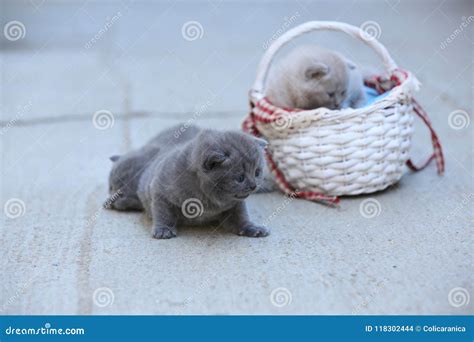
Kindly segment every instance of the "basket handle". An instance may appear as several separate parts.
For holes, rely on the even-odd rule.
[[[390,75],[397,67],[397,66],[385,47],[373,37],[368,36],[366,32],[360,28],[355,26],[340,22],[328,21],[311,21],[300,25],[286,32],[274,41],[266,51],[261,60],[257,70],[257,75],[252,88],[251,92],[263,94],[265,82],[272,62],[276,53],[291,40],[306,33],[319,30],[340,31],[360,40],[373,49],[382,60],[385,68]]]

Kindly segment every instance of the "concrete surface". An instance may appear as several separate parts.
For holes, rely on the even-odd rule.
[[[473,274],[473,101],[473,24],[471,20],[443,49],[441,45],[474,12],[471,1],[442,1],[238,2],[119,2],[115,3],[18,1],[1,1],[2,27],[14,19],[25,24],[25,38],[10,42],[1,35],[1,202],[2,206],[0,311],[4,314],[473,314]],[[106,197],[109,156],[139,146],[159,130],[189,118],[202,126],[237,129],[248,109],[246,96],[265,45],[280,28],[291,27],[308,20],[339,20],[358,25],[370,20],[380,24],[380,38],[401,66],[415,72],[424,85],[417,97],[430,114],[445,149],[447,168],[445,177],[438,177],[433,166],[418,174],[408,173],[395,188],[374,195],[343,199],[340,209],[332,209],[310,202],[287,199],[278,193],[255,195],[248,200],[251,214],[257,222],[269,222],[273,235],[262,239],[242,238],[218,229],[181,229],[178,238],[161,242],[150,238],[149,224],[141,214],[104,211],[100,207]],[[358,61],[378,65],[375,57],[363,46],[340,35],[321,33],[302,38],[336,48]],[[424,128],[418,124],[412,152],[414,160],[422,160],[430,151],[429,137]],[[114,114],[114,126],[104,130],[95,129],[92,120],[94,112],[106,109]],[[184,23],[195,20],[203,26],[203,37],[193,41],[184,40],[181,31]],[[368,197],[379,202],[378,216],[366,219],[359,208]],[[464,109],[467,123],[455,130],[448,114]],[[88,47],[84,46],[120,11],[120,17]],[[10,199],[21,199],[18,218]]]

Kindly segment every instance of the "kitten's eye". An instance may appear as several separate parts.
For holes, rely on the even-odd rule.
[[[336,92],[328,92],[327,95],[332,98],[333,96],[334,98],[335,93]]]
[[[258,167],[255,171],[255,177],[259,177],[259,176],[261,172],[261,171]]]
[[[342,91],[341,93],[341,97],[342,95],[343,97],[346,95],[346,91]]]
[[[243,174],[241,175],[237,178],[237,180],[240,184],[241,183],[244,181],[245,177]]]

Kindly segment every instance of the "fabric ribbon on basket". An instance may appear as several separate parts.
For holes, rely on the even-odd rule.
[[[406,162],[406,165],[414,172],[420,171],[429,165],[432,160],[436,160],[437,171],[439,175],[443,175],[445,168],[444,157],[441,144],[439,139],[426,112],[414,98],[412,99],[413,105],[413,111],[419,116],[430,131],[433,149],[433,152],[429,158],[420,166],[415,166],[413,162],[409,158]],[[367,80],[365,80],[365,85],[375,89],[380,94],[382,94],[401,84],[408,76],[407,72],[398,68],[390,78],[385,78],[382,76],[377,76]]]
[[[375,39],[367,40],[359,28],[344,23],[334,22],[308,22],[290,30],[278,38],[265,53],[259,66],[256,80],[249,94],[251,111],[243,123],[243,130],[266,139],[270,142],[266,152],[268,165],[281,191],[290,196],[324,203],[336,207],[339,202],[339,196],[369,193],[382,190],[398,181],[401,177],[404,163],[413,171],[419,171],[435,159],[440,176],[444,171],[444,160],[441,145],[427,114],[412,96],[412,92],[418,88],[418,82],[412,74],[398,68],[383,45]],[[341,31],[359,39],[374,49],[384,62],[389,77],[378,76],[366,81],[366,86],[373,88],[380,94],[387,93],[384,98],[362,108],[355,109],[331,110],[324,108],[305,110],[276,107],[265,96],[264,85],[273,57],[280,48],[295,37],[314,30],[324,30]],[[433,149],[432,155],[420,166],[416,166],[408,156],[412,132],[412,110],[416,113],[430,130]]]

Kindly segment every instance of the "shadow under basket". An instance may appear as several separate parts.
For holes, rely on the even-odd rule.
[[[268,141],[266,156],[269,168],[275,177],[276,182],[281,191],[290,196],[335,205],[339,203],[339,196],[366,194],[382,190],[399,181],[403,174],[405,164],[414,171],[423,170],[433,159],[436,160],[439,175],[444,172],[444,158],[439,140],[426,113],[413,98],[413,93],[419,89],[419,81],[409,72],[398,68],[382,44],[357,27],[339,22],[321,22],[315,21],[305,23],[290,30],[275,40],[265,53],[259,65],[255,82],[249,93],[251,110],[243,125],[245,131],[264,138]],[[341,31],[360,40],[373,49],[382,60],[388,76],[380,76],[365,80],[365,85],[383,95],[364,107],[333,110],[322,108],[307,110],[277,107],[266,98],[264,84],[274,56],[289,41],[303,34],[317,30]],[[409,154],[413,129],[413,113],[417,114],[430,130],[434,152],[422,166],[416,166],[411,162]]]

